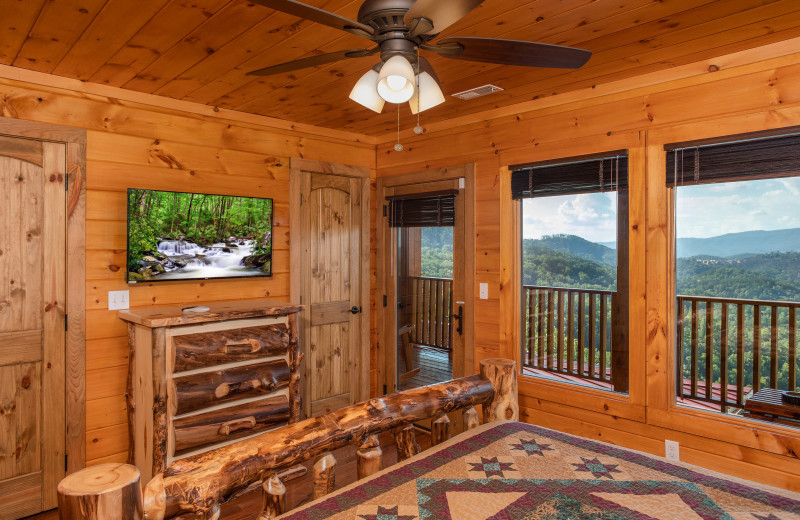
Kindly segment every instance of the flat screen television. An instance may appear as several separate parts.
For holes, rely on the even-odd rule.
[[[128,235],[127,240],[127,283],[272,276],[272,247],[273,199],[136,189],[129,189],[127,196]]]

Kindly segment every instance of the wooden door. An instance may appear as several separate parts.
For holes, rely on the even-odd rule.
[[[56,485],[65,475],[65,352],[66,144],[0,136],[0,323],[0,518],[16,518],[57,507]]]
[[[301,204],[300,237],[302,244],[301,266],[291,266],[301,270],[301,302],[306,308],[301,315],[301,341],[305,355],[305,384],[304,409],[308,415],[315,416],[368,398],[369,359],[368,354],[368,292],[369,278],[368,229],[368,179],[324,174],[302,170],[293,181],[300,184]]]

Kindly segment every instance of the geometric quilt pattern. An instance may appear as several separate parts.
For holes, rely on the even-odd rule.
[[[800,495],[720,475],[695,466],[675,463],[608,444],[518,422],[498,422],[476,428],[445,443],[281,517],[288,520],[582,520],[594,519],[609,520],[800,520]]]

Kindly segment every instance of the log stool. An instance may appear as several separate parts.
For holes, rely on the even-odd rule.
[[[108,463],[89,467],[69,475],[58,484],[58,497],[59,515],[62,520],[141,520],[143,516],[142,494],[140,484],[140,472],[136,467],[128,464]]]

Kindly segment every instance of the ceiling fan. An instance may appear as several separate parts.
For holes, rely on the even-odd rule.
[[[481,4],[484,0],[365,0],[358,11],[358,21],[354,21],[330,12],[292,0],[252,0],[256,3],[289,14],[338,29],[375,42],[377,46],[367,49],[349,49],[300,59],[250,72],[249,75],[264,76],[279,74],[347,59],[359,58],[380,53],[380,61],[357,82],[350,95],[351,99],[378,113],[383,110],[385,102],[398,103],[409,102],[413,113],[418,113],[438,105],[445,101],[439,80],[429,62],[418,54],[420,50],[433,52],[447,58],[519,66],[576,69],[584,65],[592,55],[588,50],[534,42],[476,37],[451,37],[433,42],[439,33],[459,20]]]

